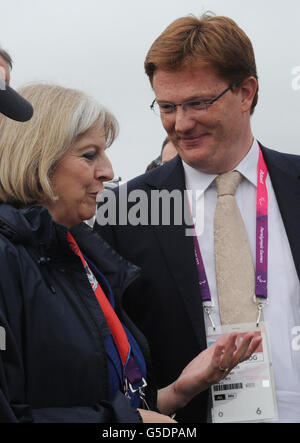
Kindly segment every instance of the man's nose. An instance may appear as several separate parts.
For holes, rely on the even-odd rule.
[[[183,133],[188,131],[193,128],[195,124],[194,120],[184,108],[183,106],[177,106],[174,117],[175,119],[175,131]]]

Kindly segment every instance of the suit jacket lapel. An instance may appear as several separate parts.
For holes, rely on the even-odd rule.
[[[300,158],[297,156],[287,155],[265,148],[261,145],[263,155],[267,165],[271,180],[277,200],[290,245],[299,279],[300,279],[300,229],[299,225],[300,215]]]
[[[203,308],[194,253],[193,236],[186,236],[186,229],[190,229],[191,226],[184,223],[184,214],[182,214],[183,223],[179,225],[163,226],[165,225],[152,226],[156,236],[161,246],[162,252],[168,265],[184,304],[194,330],[201,347],[206,347]],[[184,174],[181,159],[177,157],[168,163],[168,168],[162,167],[158,168],[162,174],[156,177],[150,176],[147,182],[151,189],[164,190],[171,192],[178,189],[184,196],[185,187]],[[189,219],[185,222],[191,223]],[[187,207],[186,212],[188,213]]]

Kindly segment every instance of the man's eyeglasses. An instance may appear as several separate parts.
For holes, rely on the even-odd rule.
[[[205,100],[195,99],[187,101],[182,103],[176,104],[165,102],[157,102],[155,98],[150,106],[154,113],[158,115],[163,114],[171,114],[175,113],[177,107],[182,105],[182,109],[186,112],[190,112],[207,111],[208,107],[210,106],[218,100],[230,90],[239,85],[242,82],[237,82],[239,83],[232,84],[222,92],[216,97],[210,100]]]

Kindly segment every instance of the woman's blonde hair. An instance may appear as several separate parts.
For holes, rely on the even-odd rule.
[[[0,115],[0,201],[16,204],[24,207],[55,199],[51,184],[51,177],[58,162],[78,136],[84,133],[94,125],[104,129],[107,146],[111,145],[117,135],[119,125],[113,115],[91,98],[79,91],[54,85],[33,84],[22,88],[18,91],[33,105],[34,114],[31,120],[25,123],[19,123]]]

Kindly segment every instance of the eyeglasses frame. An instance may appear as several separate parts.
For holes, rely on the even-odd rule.
[[[242,83],[243,80],[240,81],[236,83],[233,83],[222,92],[216,97],[208,101],[204,101],[202,102],[206,105],[206,109],[207,111],[208,107],[215,103],[217,101],[230,90],[238,86]],[[170,113],[166,112],[167,113],[161,112],[164,114],[173,114],[173,112],[177,110],[175,109],[179,106],[184,106],[184,105],[193,100],[189,100],[187,101],[182,103],[174,104],[170,103],[168,104],[173,105],[174,108]],[[154,107],[155,103],[157,103],[159,107],[159,103],[154,99],[150,106],[150,108],[154,113]],[[169,102],[165,102],[163,103],[167,103]]]

